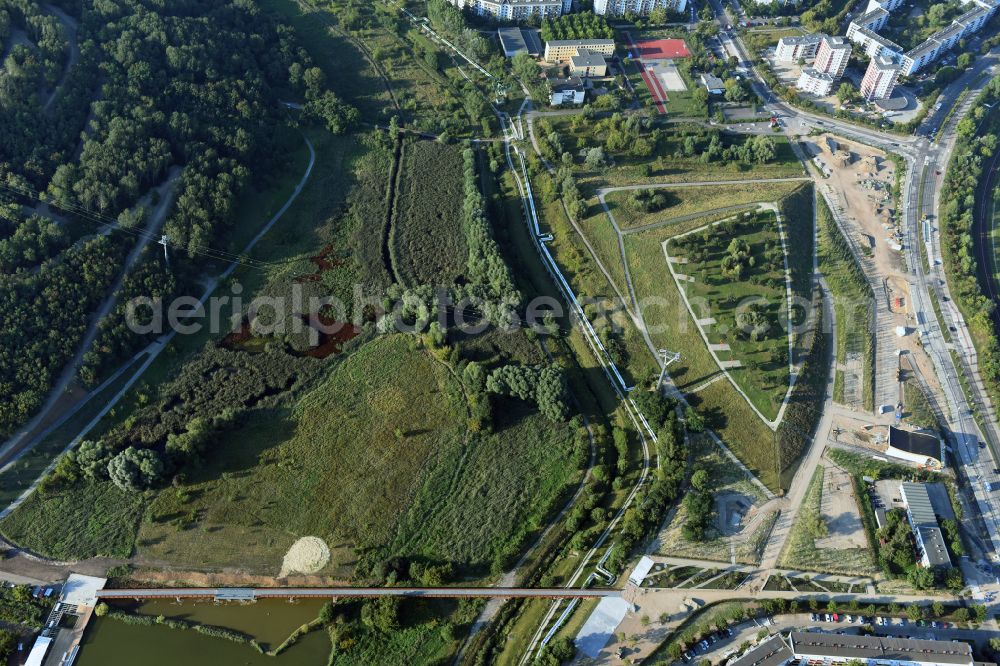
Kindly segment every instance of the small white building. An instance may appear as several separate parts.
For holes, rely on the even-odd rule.
[[[720,95],[725,92],[724,83],[720,78],[710,74],[702,73],[699,78],[702,84],[709,93]]]
[[[582,79],[572,77],[567,79],[551,81],[550,106],[579,105],[584,103],[586,95],[586,89]]]

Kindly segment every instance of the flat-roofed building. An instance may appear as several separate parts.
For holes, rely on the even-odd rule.
[[[722,94],[725,92],[724,83],[719,77],[706,73],[702,73],[699,78],[702,84],[710,94]]]
[[[585,51],[610,57],[615,52],[615,41],[608,39],[588,39],[584,40],[552,40],[545,44],[544,60],[551,63],[569,61],[573,56],[577,56],[581,51]]]
[[[848,39],[860,46],[862,51],[870,58],[874,59],[880,56],[897,57],[903,53],[902,47],[870,29],[852,23],[847,34]]]
[[[584,82],[580,79],[575,77],[571,77],[566,79],[550,81],[551,90],[550,97],[550,103],[553,106],[572,105],[580,105],[585,101],[586,89]]]
[[[570,58],[570,65],[571,71],[574,75],[587,78],[592,77],[603,77],[607,75],[607,64],[604,56],[598,53],[592,52],[588,50],[581,50],[578,54]]]
[[[901,61],[902,73],[908,76],[916,73],[935,60],[939,56],[940,45],[936,40],[928,39],[910,51],[905,54]]]
[[[890,426],[889,431],[887,455],[916,463],[925,467],[936,470],[943,469],[944,456],[943,449],[944,445],[941,439],[933,434],[912,431]]]
[[[803,68],[795,87],[801,92],[806,92],[817,96],[824,97],[831,94],[835,79],[832,75],[822,72],[810,67]]]
[[[903,4],[903,0],[869,0],[867,7],[865,11],[870,12],[876,9],[884,9],[890,12]]]
[[[876,7],[851,21],[847,37],[851,39],[850,28],[854,26],[875,31],[881,30],[886,24],[888,20],[889,12],[885,9],[881,7]]]
[[[921,556],[921,564],[927,568],[951,566],[951,562],[939,524],[928,492],[925,484],[904,482],[900,487],[901,496],[906,507],[907,517],[915,536]]]
[[[647,15],[654,9],[660,8],[678,12],[686,11],[687,0],[594,0],[594,12],[599,15],[623,16],[627,14]]]
[[[821,33],[816,33],[810,35],[782,37],[778,42],[775,51],[775,58],[780,61],[790,62],[794,62],[800,59],[804,59],[808,60],[814,58],[821,43],[827,36]]]
[[[498,35],[502,49],[506,57],[511,58],[520,53],[528,53],[528,47],[520,28],[516,27],[503,27],[498,30]]]
[[[775,634],[733,662],[730,662],[728,666],[783,666],[793,659],[794,655],[779,634]]]
[[[525,20],[533,16],[548,18],[558,17],[572,8],[571,0],[448,0],[459,9],[468,9],[480,15],[488,15],[503,20]]]
[[[837,664],[857,660],[873,666],[879,665],[904,666],[973,666],[972,648],[968,643],[943,640],[932,640],[818,633],[790,632],[789,640],[794,657],[798,660],[826,664]]]
[[[891,97],[893,91],[901,70],[900,66],[890,59],[884,56],[872,57],[861,84],[860,92],[863,97],[869,101]]]
[[[819,72],[831,75],[835,79],[842,77],[848,63],[852,50],[851,44],[844,37],[824,37],[821,42],[816,52],[813,68]]]

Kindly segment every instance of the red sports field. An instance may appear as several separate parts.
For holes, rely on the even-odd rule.
[[[632,53],[635,57],[652,60],[681,58],[690,57],[690,53],[687,48],[686,43],[681,39],[660,39],[656,40],[647,40],[639,41],[635,46],[637,53]]]

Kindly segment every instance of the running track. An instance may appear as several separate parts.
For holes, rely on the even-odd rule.
[[[655,74],[650,74],[645,68],[640,57],[640,52],[628,31],[622,31],[634,55],[633,61],[636,65],[652,96],[659,113],[662,114],[667,114],[665,103],[669,100],[667,96]]]

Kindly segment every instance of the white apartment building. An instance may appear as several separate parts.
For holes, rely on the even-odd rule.
[[[842,37],[828,37],[824,36],[816,52],[813,68],[819,72],[831,75],[835,79],[839,79],[844,73],[852,51],[851,45]]]
[[[775,50],[775,57],[777,61],[794,62],[800,59],[811,59],[816,56],[820,44],[827,35],[820,33],[816,33],[809,35],[784,37],[779,40]]]
[[[686,10],[687,0],[594,0],[594,12],[599,15],[622,16],[629,13],[640,15],[648,15],[653,9],[661,8],[677,12],[682,12]]]
[[[889,11],[891,11],[897,8],[903,4],[903,0],[869,0],[866,10],[866,13],[871,12],[876,9],[883,9]]]
[[[883,56],[895,58],[901,56],[903,52],[902,47],[888,39],[865,27],[852,23],[849,28],[847,38],[860,46],[862,51],[870,58]]]
[[[545,18],[557,17],[571,10],[572,6],[572,0],[448,0],[459,9],[469,9],[480,15],[488,15],[503,20],[524,20],[534,15]]]
[[[860,93],[866,100],[871,101],[890,97],[901,72],[901,66],[897,64],[890,58],[880,55],[871,59],[869,66],[863,78],[860,89]]]
[[[811,67],[805,67],[802,71],[796,85],[799,92],[804,92],[823,97],[830,95],[832,92],[836,77],[828,73],[823,72]]]
[[[851,39],[850,29],[856,26],[876,32],[884,28],[888,20],[889,11],[882,7],[876,7],[853,20],[849,26],[848,39]]]

